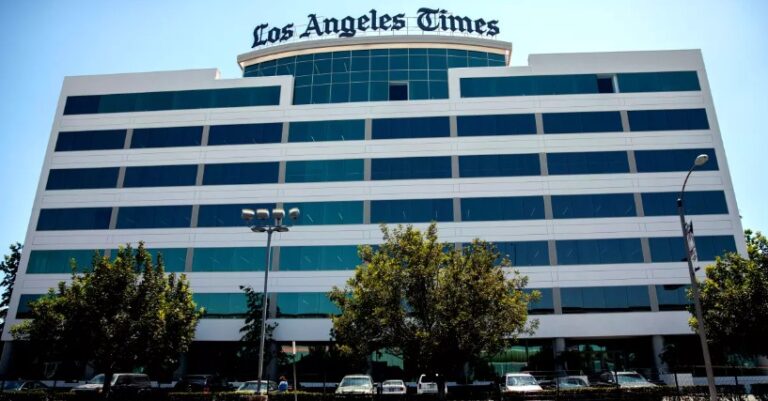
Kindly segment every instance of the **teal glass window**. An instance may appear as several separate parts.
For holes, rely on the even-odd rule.
[[[457,116],[457,130],[458,136],[474,136],[497,135],[509,135],[536,134],[536,124],[534,114],[506,114],[502,115]]]
[[[372,139],[389,139],[412,138],[449,137],[450,133],[449,118],[447,117],[425,117],[374,119],[372,123]]]
[[[202,133],[203,127],[199,126],[193,126],[189,127],[152,128],[138,129],[134,129],[130,144],[131,149],[142,148],[175,147],[196,146],[200,146],[202,138]]]
[[[303,292],[305,293],[277,293],[277,318],[327,318],[340,313],[338,308],[328,298],[326,294],[321,292],[315,293]]]
[[[541,175],[541,170],[539,156],[538,154],[511,154],[509,155],[487,155],[465,156],[459,156],[459,174],[461,178],[482,177],[517,176],[522,176]]]
[[[98,95],[68,96],[65,104],[64,115],[93,114],[125,112],[137,112],[192,109],[219,108],[257,106],[278,105],[280,98],[280,86],[267,86],[263,87],[188,90],[182,91],[154,92]]]
[[[120,149],[124,148],[126,133],[125,129],[119,130],[76,131],[66,132],[60,132],[58,133],[55,151],[78,151],[99,150]]]
[[[512,267],[535,266],[549,266],[550,262],[547,241],[519,241],[515,242],[496,242],[494,243],[501,256],[497,262],[500,263],[503,257],[507,257],[511,263]]]
[[[686,191],[683,199],[685,212],[688,215],[728,214],[728,209],[724,191]],[[642,199],[645,216],[678,216],[677,203],[679,192],[661,192],[659,193],[642,193]]]
[[[670,284],[672,285],[656,285],[656,293],[660,311],[675,311],[686,310],[688,305],[692,304],[691,300],[688,300],[687,291],[691,286],[686,284],[680,285]]]
[[[75,208],[53,209],[42,209],[38,218],[37,231],[76,230],[105,230],[109,228],[110,219],[112,211],[112,207],[98,207],[94,208]]]
[[[116,188],[119,168],[114,167],[108,168],[88,168],[66,169],[50,169],[46,186],[46,190],[88,189],[105,188]]]
[[[613,132],[620,132],[623,130],[619,111],[602,111],[600,112],[580,112],[558,113],[543,113],[543,131],[547,134],[572,133],[590,133]]]
[[[563,313],[590,313],[623,312],[650,311],[650,300],[647,286],[617,286],[615,287],[598,287],[564,288],[560,288]]]
[[[47,294],[22,294],[20,296],[18,305],[16,313],[16,319],[27,319],[32,318],[31,309],[30,304],[35,301],[46,295]]]
[[[451,160],[450,156],[442,156],[438,157],[422,157],[390,158],[372,159],[371,164],[371,180],[377,180],[419,179],[445,178],[451,178]]]
[[[460,78],[460,90],[462,98],[485,97],[512,96],[553,95],[582,94],[593,94],[598,92],[597,76],[593,74],[584,74],[580,75],[556,75],[522,76],[491,77],[475,78]]]
[[[548,171],[550,175],[577,174],[625,173],[629,173],[629,165],[626,151],[608,151],[606,152],[584,152],[562,153],[551,153],[547,154]]]
[[[713,261],[719,256],[723,256],[725,253],[737,251],[735,240],[733,236],[695,236],[695,242],[697,258],[700,261]],[[652,262],[677,262],[686,260],[684,244],[681,237],[661,237],[657,238],[649,238],[649,244]]]
[[[361,262],[357,254],[357,247],[353,245],[342,245],[340,246],[300,246],[280,247],[280,271],[304,271],[337,270],[354,270]]]
[[[688,171],[693,166],[694,162],[698,155],[702,154],[706,154],[710,157],[707,163],[696,168],[697,171],[714,171],[718,170],[718,162],[714,149],[678,149],[674,150],[639,150],[635,151],[635,156],[638,173],[666,172],[675,171]]]
[[[198,309],[205,308],[205,314],[202,318],[212,319],[229,318],[233,319],[238,318],[244,318],[248,311],[247,302],[247,298],[244,292],[236,293],[193,293],[193,299]]]
[[[249,184],[278,183],[279,162],[262,162],[260,163],[238,163],[216,164],[209,164],[205,165],[203,181],[203,185],[226,185]]]
[[[544,219],[544,201],[542,196],[520,196],[518,197],[498,197],[476,198],[465,198],[461,199],[461,209],[462,221],[490,221],[513,220],[521,220]]]
[[[675,110],[640,110],[628,112],[629,123],[631,131],[693,130],[705,130],[709,129],[709,124],[707,118],[707,114],[705,109],[679,109]]]
[[[286,174],[285,179],[286,183],[322,182],[339,181],[362,181],[364,177],[363,173],[364,161],[361,159],[348,159],[346,160],[324,160],[302,161],[290,161],[286,162]]]
[[[129,167],[126,168],[123,187],[127,188],[148,187],[183,186],[195,186],[198,167],[197,165],[171,165],[169,166],[151,166]]]
[[[330,120],[328,121],[312,121],[290,122],[288,142],[310,142],[333,141],[360,140],[364,140],[365,120]]]
[[[528,311],[529,315],[535,315],[554,314],[553,292],[552,288],[532,288],[523,290],[527,293],[531,293],[533,291],[539,291],[541,298],[537,301],[535,301],[528,304]]]
[[[187,248],[148,248],[147,251],[151,254],[153,262],[157,264],[157,258],[159,254],[162,254],[164,265],[164,270],[167,272],[173,272],[177,273],[185,271]]]
[[[215,125],[209,128],[208,146],[221,145],[248,144],[280,143],[282,136],[282,129],[283,123],[264,123],[260,124]]]
[[[643,258],[641,246],[641,242],[639,238],[623,238],[621,239],[596,239],[574,240],[560,240],[556,241],[557,254],[558,265],[599,264],[634,263],[643,263]]]
[[[74,258],[79,273],[92,270],[92,260],[94,256],[94,250],[33,250],[30,253],[26,271],[27,274],[68,274],[72,272],[70,264]],[[98,250],[100,256],[105,254],[104,250]]]
[[[147,229],[162,228],[186,228],[190,226],[192,206],[187,205],[183,206],[148,206],[120,207],[118,210],[117,229],[134,229],[143,228]]]
[[[371,223],[377,224],[382,223],[396,224],[399,223],[420,223],[434,221],[440,222],[447,221],[453,221],[453,199],[410,199],[408,200],[375,200],[371,201]]]
[[[299,202],[287,203],[283,206],[288,210],[291,208],[296,207],[300,209],[300,216],[295,225],[317,225],[340,224],[363,224],[363,201],[338,201],[336,202]]]
[[[198,227],[243,227],[246,225],[241,216],[242,209],[246,208],[255,210],[265,208],[271,212],[276,206],[274,203],[272,204],[231,204],[209,205],[200,205],[198,215]]]
[[[619,73],[617,76],[620,92],[625,93],[650,92],[685,91],[700,91],[700,85],[696,71],[675,71],[671,72],[655,72],[633,73]]]
[[[552,195],[552,202],[553,216],[555,219],[576,218],[626,217],[637,216],[634,200],[634,194],[589,194],[587,195]]]
[[[195,248],[193,252],[192,272],[226,272],[249,271],[264,271],[266,253],[264,248],[258,247],[228,248]]]

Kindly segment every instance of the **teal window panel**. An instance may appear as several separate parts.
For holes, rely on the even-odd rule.
[[[707,114],[705,109],[676,109],[674,110],[637,110],[628,112],[629,125],[631,131],[655,131],[678,130],[705,130],[709,129]]]
[[[98,150],[123,149],[124,147],[127,130],[121,129],[119,130],[76,131],[58,133],[55,151],[81,151]]]
[[[619,151],[606,151],[602,152],[579,152],[551,153],[547,154],[547,159],[548,171],[550,175],[579,174],[596,174],[625,173],[629,173],[629,165],[627,152]]]
[[[408,199],[406,200],[375,200],[371,201],[371,223],[377,224],[382,223],[394,224],[403,223],[421,223],[433,221],[441,222],[448,221],[453,221],[453,199]]]
[[[624,312],[650,311],[650,300],[647,286],[617,286],[615,287],[598,287],[564,288],[560,288],[563,313],[591,313]]]
[[[226,272],[249,271],[264,271],[266,253],[265,248],[257,247],[243,247],[239,248],[195,248],[193,252],[192,272]]]
[[[284,207],[287,211],[291,208],[296,207],[300,209],[300,216],[295,225],[321,225],[344,224],[363,224],[363,201],[339,201],[337,202],[303,202],[285,203]]]
[[[204,318],[244,318],[248,311],[247,298],[244,292],[238,293],[193,293],[193,300],[196,304],[198,308],[205,308],[205,313]]]
[[[617,74],[617,78],[620,92],[625,93],[652,92],[683,91],[701,91],[700,85],[696,71],[673,71],[671,72],[655,72],[633,73],[621,73]]]
[[[210,127],[207,145],[211,146],[218,145],[250,144],[280,143],[282,136],[282,129],[283,123],[264,123],[260,124],[215,125]]]
[[[502,115],[489,115],[457,116],[457,124],[458,136],[474,136],[497,135],[511,135],[536,134],[536,124],[534,114],[506,114]]]
[[[127,167],[125,173],[123,184],[123,188],[154,187],[181,186],[195,186],[198,169],[198,165],[165,165],[163,166],[143,166]]]
[[[70,264],[73,258],[76,264],[78,273],[92,270],[92,260],[94,256],[94,250],[33,250],[30,252],[26,272],[28,274],[67,274],[72,272]],[[106,250],[98,250],[99,254],[103,256]]]
[[[539,291],[541,296],[539,300],[532,302],[528,304],[528,314],[533,315],[554,314],[553,292],[552,288],[532,288],[530,289],[524,289],[525,293],[530,293],[534,291]]]
[[[364,177],[363,174],[363,165],[364,161],[361,159],[350,159],[346,160],[325,160],[303,161],[288,161],[286,164],[286,183],[322,182],[339,181],[362,181]]]
[[[687,291],[691,286],[687,284],[677,285],[673,284],[671,285],[656,285],[656,293],[660,311],[673,311],[686,310],[688,306],[692,304],[692,302],[687,295]]]
[[[313,293],[306,292],[302,293],[277,293],[277,318],[326,318],[339,314],[339,309],[328,298],[326,293]]]
[[[543,121],[543,130],[545,134],[574,133],[588,133],[619,132],[623,131],[620,112],[616,111],[603,111],[599,112],[580,112],[558,113],[545,113],[542,115]]]
[[[635,150],[635,156],[638,173],[670,172],[671,171],[688,171],[693,166],[694,162],[698,155],[705,154],[709,156],[709,161],[705,164],[696,168],[697,171],[714,171],[718,170],[718,161],[714,149],[677,149],[673,150]]]
[[[728,214],[727,202],[723,191],[686,191],[684,197],[684,202],[685,214],[690,215]],[[642,198],[644,213],[645,216],[678,216],[677,201],[680,192],[661,192],[659,193],[642,193]]]
[[[139,129],[135,129],[132,135],[130,148],[134,149],[141,148],[175,147],[196,146],[201,146],[203,126],[190,126],[187,127],[151,128]]]
[[[544,201],[542,196],[522,196],[518,197],[498,197],[476,198],[462,198],[461,203],[462,221],[490,221],[513,220],[525,220],[544,219]]]
[[[398,118],[374,119],[372,123],[372,139],[422,138],[431,137],[446,137],[450,136],[449,117],[416,117],[414,118]],[[388,88],[386,90],[388,94]]]
[[[152,206],[120,207],[118,210],[117,229],[131,229],[180,228],[185,228],[190,227],[192,210],[192,205],[182,205],[180,206]]]
[[[587,94],[599,93],[596,74],[582,74],[580,75],[561,75],[521,76],[466,78],[460,78],[460,89],[461,97],[467,98],[478,97],[519,96],[548,95]]]
[[[50,169],[46,186],[46,190],[90,189],[105,188],[116,188],[119,170],[119,167],[109,167],[107,168],[88,168],[66,169]]]
[[[640,238],[623,238],[621,239],[598,239],[576,240],[560,240],[556,241],[557,254],[557,261],[559,265],[598,264],[641,263],[643,262],[641,243]]]
[[[16,312],[16,319],[27,319],[31,318],[31,310],[30,303],[31,303],[47,295],[48,294],[22,294],[19,299],[19,303]]]
[[[598,194],[576,195],[552,195],[552,201],[553,217],[556,219],[579,218],[629,217],[637,216],[633,194],[629,193],[627,194]]]
[[[330,270],[352,270],[361,263],[357,253],[357,246],[351,245],[342,245],[338,246],[292,246],[288,247],[284,246],[280,247],[280,271],[307,271]]]
[[[149,248],[148,251],[151,255],[154,263],[157,263],[158,254],[162,254],[164,265],[164,270],[167,272],[174,272],[176,273],[185,271],[186,258],[187,254],[187,248]]]
[[[278,180],[279,162],[257,162],[255,163],[237,163],[215,164],[206,164],[204,170],[203,185],[227,185],[250,184],[277,183]]]
[[[451,160],[450,156],[439,156],[437,157],[417,157],[372,159],[371,164],[371,180],[377,180],[425,179],[444,178],[451,178]]]
[[[76,230],[104,230],[108,229],[112,212],[112,207],[101,207],[97,208],[77,208],[55,209],[41,209],[37,225],[37,231]]]
[[[213,205],[200,205],[198,215],[198,227],[242,227],[246,225],[241,216],[241,211],[246,208],[255,210],[260,209],[267,209],[271,212],[277,205],[273,203],[271,204],[235,204]]]
[[[512,267],[531,266],[546,266],[550,265],[548,246],[547,241],[517,241],[513,242],[493,242],[500,254],[497,263],[501,263],[505,256],[510,262]]]
[[[538,154],[512,154],[510,155],[479,155],[459,156],[459,175],[463,178],[486,177],[517,176],[529,176],[541,174],[540,160]]]
[[[713,261],[718,257],[722,257],[725,253],[737,251],[736,244],[734,237],[726,235],[724,236],[695,236],[695,241],[697,257],[699,261]],[[686,260],[684,244],[681,237],[659,237],[655,238],[649,238],[649,244],[652,262],[677,262]]]

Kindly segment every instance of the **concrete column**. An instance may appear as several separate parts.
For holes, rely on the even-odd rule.
[[[458,135],[458,131],[457,116],[453,115],[449,117],[449,128],[450,136],[453,137],[457,137]]]
[[[7,377],[8,374],[11,368],[11,362],[13,353],[14,345],[14,341],[4,341],[3,344],[2,355],[0,358],[0,377]]]
[[[537,113],[533,116],[535,117],[536,128],[536,132],[539,136],[540,135],[544,134],[543,123],[543,117],[541,113]]]
[[[564,360],[563,356],[566,350],[566,345],[565,338],[554,338],[554,347],[553,347],[555,362],[555,370],[568,370]]]
[[[629,132],[630,128],[628,116],[628,112],[625,110],[621,111],[620,112],[621,121],[622,125],[622,128],[624,132]]]
[[[559,287],[553,287],[552,290],[553,301],[553,305],[554,313],[557,314],[562,314],[562,300],[561,296],[560,289]]]
[[[663,336],[659,335],[653,335],[652,338],[652,344],[654,356],[654,361],[657,372],[661,374],[667,372],[668,368],[665,363],[663,363],[659,355],[663,352],[664,348],[664,341]]]

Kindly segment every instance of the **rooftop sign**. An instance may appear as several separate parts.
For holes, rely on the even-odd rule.
[[[419,8],[416,17],[408,17],[403,13],[393,15],[387,14],[379,14],[377,10],[373,9],[366,14],[356,17],[348,16],[340,19],[319,17],[315,14],[308,14],[308,22],[299,29],[293,22],[281,27],[271,27],[267,24],[261,24],[255,27],[253,34],[253,48],[287,41],[295,37],[298,32],[298,38],[318,38],[326,36],[334,36],[344,38],[353,37],[359,34],[390,32],[400,31],[404,29],[408,31],[412,28],[425,32],[452,33],[467,34],[492,37],[499,34],[498,20],[486,20],[482,18],[474,19],[450,14],[446,10],[438,8]],[[412,26],[414,21],[416,26]]]

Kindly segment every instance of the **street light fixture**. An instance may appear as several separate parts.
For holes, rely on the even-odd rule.
[[[686,185],[689,178],[694,169],[705,164],[709,159],[708,154],[700,154],[696,159],[686,175],[680,194],[677,200],[677,205],[683,237],[683,241],[685,249],[694,301],[695,312],[698,326],[698,334],[700,339],[705,367],[710,397],[710,401],[717,401],[717,395],[711,359],[708,345],[706,332],[700,298],[700,290],[693,266],[691,245],[688,238],[693,235],[692,225],[688,225],[685,220],[683,198]]]
[[[284,223],[285,213],[284,209],[278,208],[273,209],[271,215],[274,220],[270,222],[270,213],[268,209],[258,209],[255,211],[252,209],[245,208],[241,210],[241,217],[253,232],[267,232],[267,238],[266,261],[264,276],[264,284],[262,296],[262,310],[261,331],[259,351],[257,393],[260,394],[263,376],[263,366],[267,311],[267,297],[268,275],[271,264],[271,241],[273,232],[286,232],[290,230]],[[298,220],[300,213],[299,208],[293,208],[289,210],[289,218],[294,221]]]

